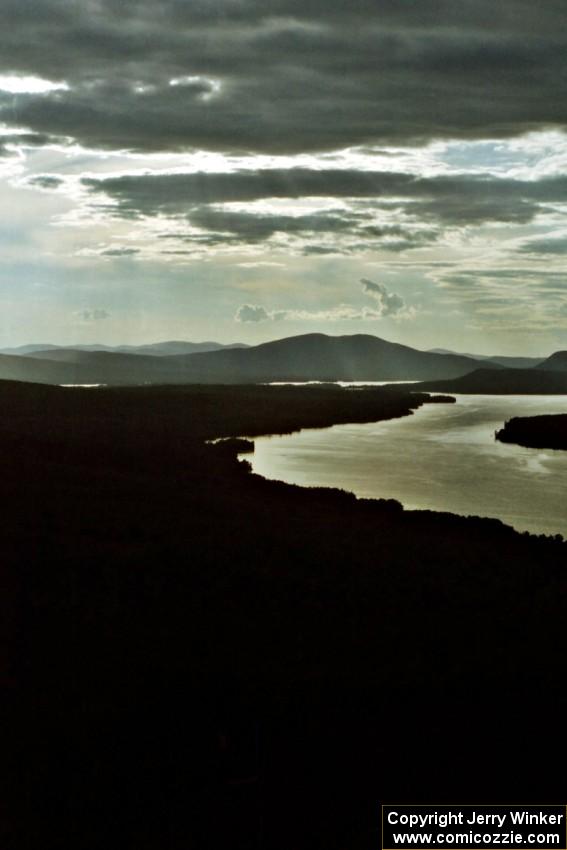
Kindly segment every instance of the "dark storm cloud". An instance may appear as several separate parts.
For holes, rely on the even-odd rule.
[[[232,245],[237,246],[241,244],[243,240],[238,236],[224,232],[196,233],[174,232],[170,233],[161,233],[156,236],[160,240],[168,240],[190,244],[198,249],[202,249],[211,247]],[[178,249],[167,249],[161,253],[178,253]]]
[[[349,253],[345,248],[336,244],[334,245],[310,245],[312,244],[304,246],[301,253],[305,256],[324,256],[340,254],[344,255]],[[368,246],[365,250],[369,250]]]
[[[558,296],[564,296],[567,292],[567,283],[564,273],[543,268],[530,270],[525,267],[503,269],[493,268],[460,271],[451,273],[432,274],[441,288],[457,296],[461,301],[470,300],[503,298],[506,303],[512,306],[527,295],[535,293],[540,303]]]
[[[351,197],[368,198],[402,193],[414,182],[415,178],[406,173],[370,172],[347,170],[293,168],[241,171],[230,173],[204,173],[148,175],[127,175],[103,179],[85,178],[82,183],[93,192],[104,192],[117,202],[121,211],[148,214],[182,212],[195,205],[234,202],[247,202],[268,198],[332,197]]]
[[[27,181],[27,185],[40,188],[46,190],[57,190],[60,186],[64,184],[64,179],[51,175],[40,175],[31,178]]]
[[[224,245],[255,244],[277,237],[294,238],[304,242],[299,248],[304,255],[329,254],[353,254],[362,251],[381,249],[399,251],[420,247],[433,242],[438,238],[439,232],[435,230],[412,230],[410,226],[390,225],[380,226],[367,224],[371,219],[371,212],[354,212],[340,209],[294,216],[274,213],[263,213],[232,211],[206,206],[194,209],[188,216],[188,221],[192,226],[208,232],[168,233],[159,234],[159,239],[172,239],[192,244],[196,248]],[[332,244],[312,244],[313,238],[333,236]],[[353,238],[366,241],[352,241]]]
[[[567,236],[561,237],[554,237],[531,240],[523,245],[519,250],[521,253],[538,254],[562,256],[567,254]]]
[[[27,147],[40,147],[57,144],[61,145],[66,144],[68,140],[63,137],[52,136],[42,133],[16,133],[9,135],[5,135],[0,138],[3,144],[9,144],[14,146]]]
[[[253,243],[264,241],[277,234],[310,237],[317,235],[358,236],[367,238],[366,248],[375,247],[379,241],[408,235],[405,241],[406,247],[415,247],[414,243],[432,242],[438,234],[430,231],[422,238],[419,233],[413,234],[398,226],[367,226],[368,215],[339,210],[292,216],[279,214],[226,211],[208,207],[202,207],[189,214],[188,218],[191,225],[197,228],[214,232],[220,242],[226,236],[229,242],[234,241]],[[334,251],[327,246],[317,253]]]
[[[414,231],[401,227],[394,226],[381,228],[363,228],[352,235],[366,235],[365,231],[371,230],[376,238],[366,241],[341,241],[336,239],[330,244],[304,244],[300,252],[305,256],[332,255],[352,256],[358,254],[377,250],[393,253],[399,253],[429,246],[439,238],[441,232],[432,230],[424,230]],[[400,238],[392,238],[399,234]],[[382,238],[378,238],[380,231]]]
[[[419,0],[349,0],[269,0],[211,0],[206,3],[181,0],[86,0],[80,4],[61,0],[3,0],[0,73],[36,75],[53,81],[66,80],[69,89],[40,95],[0,96],[0,120],[39,132],[70,135],[84,143],[105,148],[155,151],[197,148],[282,152],[334,149],[355,144],[421,143],[432,138],[508,137],[536,128],[567,125],[564,103],[567,35],[564,0],[548,0],[541,4],[519,0]]]
[[[19,149],[41,147],[53,145],[64,145],[68,143],[68,139],[55,137],[42,133],[14,133],[0,136],[0,157],[14,155]]]
[[[204,207],[190,214],[188,219],[192,225],[202,229],[234,234],[244,241],[256,242],[266,239],[278,232],[292,234],[315,233],[342,233],[351,231],[356,222],[349,214],[333,214],[323,213],[297,216],[266,214],[257,214],[245,212],[230,212]]]
[[[140,249],[128,247],[120,247],[116,248],[110,248],[102,251],[100,256],[115,257],[128,257],[133,256],[140,253]]]
[[[107,209],[123,217],[151,216],[159,214],[178,216],[188,215],[193,223],[203,228],[241,232],[248,229],[259,237],[279,229],[341,230],[341,221],[352,228],[357,213],[319,214],[317,223],[314,216],[302,216],[305,225],[311,219],[311,227],[301,226],[301,221],[285,215],[279,224],[275,217],[248,213],[221,212],[205,205],[233,202],[247,202],[270,198],[332,197],[388,203],[388,210],[398,209],[405,214],[450,226],[473,225],[492,221],[514,223],[526,223],[532,220],[544,204],[564,202],[567,198],[567,178],[560,177],[531,181],[498,178],[480,175],[463,175],[420,178],[405,173],[344,170],[313,170],[298,168],[289,170],[275,169],[229,173],[207,173],[123,176],[104,179],[85,178],[82,183],[94,194],[107,195],[116,205]],[[368,211],[360,213],[360,224]]]
[[[426,235],[407,233],[406,238],[397,240],[385,241],[380,244],[380,250],[392,253],[401,253],[409,250],[427,246],[435,241],[436,237]],[[370,246],[353,246],[353,250],[356,250],[360,252],[370,250]]]
[[[88,309],[76,313],[77,318],[84,322],[88,323],[93,322],[103,321],[110,318],[110,313],[104,309]]]

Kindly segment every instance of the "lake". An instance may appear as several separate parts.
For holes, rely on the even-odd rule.
[[[307,429],[292,435],[255,438],[255,455],[247,455],[255,472],[265,477],[307,486],[341,487],[361,497],[398,499],[407,509],[429,509],[467,515],[497,517],[520,531],[567,535],[567,452],[525,448],[496,441],[493,434],[512,416],[567,413],[567,396],[502,396],[456,395],[456,404],[426,404],[410,416],[378,423],[333,426],[325,429]]]

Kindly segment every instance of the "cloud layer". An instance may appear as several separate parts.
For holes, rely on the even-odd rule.
[[[242,323],[258,323],[268,321],[311,321],[324,322],[377,320],[387,317],[392,317],[398,319],[414,319],[417,311],[412,307],[407,308],[403,298],[397,294],[389,291],[384,285],[367,279],[361,279],[362,291],[375,301],[375,306],[371,308],[366,306],[358,307],[347,304],[343,304],[320,310],[289,309],[279,310],[266,310],[262,305],[244,304],[239,307],[235,315],[235,321]]]
[[[116,150],[170,151],[195,149],[284,152],[331,150],[361,144],[419,144],[436,138],[505,138],[543,127],[564,127],[567,120],[564,107],[566,35],[563,0],[534,4],[525,0],[421,0],[418,4],[404,0],[306,0],[273,0],[268,4],[253,0],[212,0],[206,4],[172,0],[129,0],[118,5],[112,0],[91,0],[82,4],[51,0],[32,3],[4,0],[2,62],[10,78],[19,75],[52,82],[51,90],[17,94],[17,122],[36,132],[69,135],[86,145]],[[13,122],[13,90],[0,93],[0,120]]]
[[[381,321],[407,343],[433,347],[499,348],[482,334],[513,332],[520,348],[529,343],[524,329],[548,329],[556,345],[567,345],[567,282],[565,278],[567,190],[567,35],[564,0],[418,0],[209,0],[200,3],[187,0],[3,0],[0,60],[0,193],[1,295],[7,345],[24,332],[45,340],[55,327],[60,338],[98,333],[117,342],[186,337],[233,341],[235,314],[247,342],[277,333],[280,322],[306,322],[313,329],[357,330],[355,322]],[[112,304],[112,322],[105,311],[91,305]],[[355,299],[349,281],[363,279]]]
[[[103,178],[84,178],[82,184],[90,195],[94,208],[114,217],[132,221],[155,218],[175,220],[181,224],[175,231],[162,233],[160,238],[178,240],[197,248],[256,244],[275,240],[281,250],[299,241],[299,251],[308,256],[331,254],[358,254],[375,249],[395,253],[432,245],[445,230],[495,224],[526,225],[563,203],[567,197],[567,178],[560,175],[531,180],[472,173],[460,173],[421,177],[411,173],[346,169],[249,169],[230,172],[137,174]],[[306,201],[319,206],[310,211],[291,214],[276,205],[282,201],[297,206]]]
[[[117,214],[127,217],[163,214],[185,214],[194,223],[214,224],[215,213],[203,212],[202,205],[257,201],[261,199],[306,198],[372,199],[378,201],[397,202],[398,208],[421,217],[449,224],[475,224],[487,221],[518,222],[525,223],[533,218],[541,204],[566,201],[567,195],[567,177],[558,176],[532,181],[464,173],[420,178],[412,174],[387,171],[369,171],[291,168],[287,170],[273,169],[240,171],[233,173],[156,174],[134,175],[106,178],[85,178],[82,183],[93,193],[103,193],[115,202]]]

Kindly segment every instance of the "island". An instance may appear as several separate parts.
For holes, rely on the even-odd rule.
[[[498,430],[495,435],[497,440],[507,443],[512,443],[531,448],[567,450],[567,414],[550,414],[526,417],[514,417],[507,421],[502,429]]]

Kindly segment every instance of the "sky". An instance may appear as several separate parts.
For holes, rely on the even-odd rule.
[[[474,353],[544,355],[567,346],[567,12],[564,0],[305,0],[2,0],[0,59],[0,348],[27,343],[140,343],[171,339],[255,343],[302,333],[371,334],[424,349],[438,347]]]

